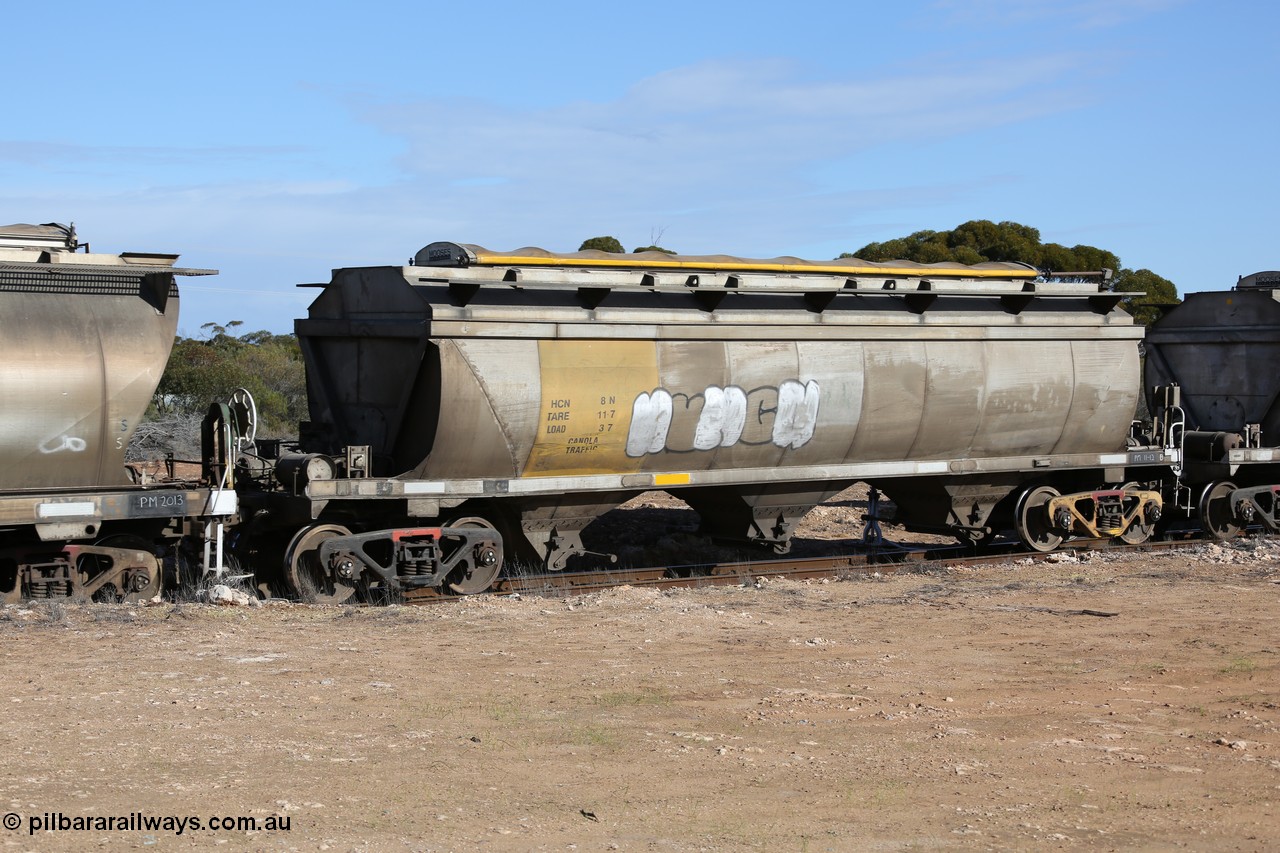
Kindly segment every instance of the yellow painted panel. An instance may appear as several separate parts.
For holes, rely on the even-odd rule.
[[[634,401],[640,393],[648,393],[658,386],[656,347],[653,341],[583,341],[539,340],[541,395],[537,435],[522,476],[628,473],[638,471],[642,459],[627,457],[626,446]]]
[[[659,474],[654,476],[654,486],[683,485],[690,483],[691,476],[687,473],[681,473],[679,474]]]

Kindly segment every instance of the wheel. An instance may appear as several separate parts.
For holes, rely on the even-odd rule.
[[[494,583],[503,568],[503,554],[502,539],[493,524],[481,517],[462,517],[442,526],[453,528],[486,529],[492,533],[492,537],[472,547],[460,557],[456,565],[446,578],[445,585],[448,590],[459,595],[469,595],[484,592]]]
[[[1026,490],[1019,499],[1015,511],[1015,529],[1022,542],[1032,549],[1039,552],[1049,552],[1057,548],[1065,538],[1056,532],[1048,512],[1048,504],[1054,498],[1059,496],[1061,492],[1050,486],[1040,486]]]
[[[350,535],[350,531],[341,525],[331,524],[319,524],[302,529],[295,535],[285,551],[283,565],[286,584],[291,594],[303,601],[326,604],[341,604],[351,598],[356,590],[354,579],[340,577],[331,568],[320,563],[319,554],[320,545],[327,539]]]
[[[1125,532],[1117,538],[1129,545],[1138,545],[1150,539],[1154,531],[1154,525],[1146,520],[1146,514],[1143,510]],[[1126,483],[1120,487],[1125,490],[1141,490],[1140,486],[1136,483]]]
[[[1230,495],[1237,487],[1229,481],[1215,481],[1206,485],[1198,505],[1199,518],[1202,529],[1213,537],[1221,540],[1232,539],[1240,534],[1244,526],[1230,504]]]

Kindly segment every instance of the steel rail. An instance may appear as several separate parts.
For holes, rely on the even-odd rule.
[[[1029,559],[1035,562],[1049,562],[1060,554],[1089,551],[1128,552],[1176,550],[1203,543],[1204,538],[1172,538],[1133,545],[1105,540],[1074,540],[1068,545],[1051,552],[1017,550],[1015,546],[1004,546],[1000,551],[977,553],[956,546],[918,551],[901,547],[870,552],[814,557],[740,561],[706,565],[597,570],[581,572],[549,572],[521,573],[503,577],[483,596],[539,595],[560,597],[587,594],[624,586],[658,589],[692,588],[741,584],[760,580],[844,578],[903,572],[925,573],[953,566],[989,565]],[[434,589],[405,592],[403,604],[422,605],[461,601],[466,597],[443,594]]]

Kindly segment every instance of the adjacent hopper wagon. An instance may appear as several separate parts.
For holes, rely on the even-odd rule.
[[[224,516],[234,512],[235,494],[227,490],[218,501],[208,487],[133,484],[126,472],[125,451],[153,396],[173,344],[178,312],[177,276],[206,275],[215,271],[176,267],[176,255],[144,253],[92,254],[69,227],[58,225],[0,225],[0,402],[0,600],[81,595],[87,597],[143,597],[159,592],[159,568],[154,546],[175,519]]]
[[[1246,526],[1259,520],[1274,532],[1280,532],[1280,412],[1280,278],[1280,271],[1265,271],[1242,277],[1233,289],[1188,294],[1183,303],[1172,307],[1150,328],[1146,341],[1145,383],[1152,412],[1172,411],[1180,427],[1178,444],[1185,452],[1185,470],[1180,473],[1189,511],[1197,514],[1206,530],[1221,538],[1232,538]]]

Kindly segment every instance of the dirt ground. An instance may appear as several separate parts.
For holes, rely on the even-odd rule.
[[[785,582],[664,592],[628,588],[572,598],[468,599],[443,607],[370,609],[284,605],[31,606],[0,608],[3,700],[8,710],[0,741],[0,843],[6,851],[112,848],[380,851],[517,850],[776,851],[968,849],[1275,850],[1280,835],[1280,541],[1256,539],[1169,554],[1107,555],[824,582]],[[288,829],[210,829],[209,817],[288,818]],[[199,817],[202,828],[139,828],[138,817]],[[33,818],[55,827],[98,818],[98,828],[33,831]],[[105,828],[101,820],[114,815],[126,828]]]

